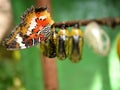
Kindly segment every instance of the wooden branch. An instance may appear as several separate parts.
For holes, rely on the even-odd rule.
[[[49,58],[45,56],[41,55],[43,56],[39,55],[41,56],[42,65],[44,82],[44,90],[58,90],[58,86],[57,73],[56,62],[55,58]],[[51,14],[51,0],[35,0],[36,4],[37,7],[41,7],[40,6],[46,7],[47,5],[48,8],[48,10]]]
[[[57,22],[52,25],[52,27],[61,28],[63,24],[64,25],[67,27],[73,27],[75,24],[79,24],[81,26],[86,26],[87,24],[91,22],[95,22],[99,24],[99,25],[103,25],[108,26],[113,28],[117,26],[118,25],[120,25],[120,17],[116,17],[118,18],[107,18],[97,19],[83,20],[74,21],[62,22]]]

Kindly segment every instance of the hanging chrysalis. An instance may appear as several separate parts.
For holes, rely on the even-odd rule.
[[[109,37],[105,31],[101,29],[97,23],[93,22],[92,22],[87,25],[85,30],[84,31],[84,38],[88,45],[90,45],[96,53],[101,55],[104,56],[108,54],[110,49],[110,41]]]
[[[83,34],[81,30],[79,28],[79,24],[75,24],[75,27],[70,31],[70,35],[69,46],[69,57],[72,62],[77,62],[81,60],[82,56],[83,40]]]
[[[51,30],[51,34],[48,40],[48,52],[47,50],[48,54],[47,56],[50,58],[52,58],[56,57],[56,45],[57,33],[55,32],[55,28],[52,28]]]
[[[48,57],[48,40],[46,41],[41,42],[40,46],[40,50],[41,54]]]
[[[69,33],[64,24],[59,31],[58,33],[57,40],[57,51],[56,49],[57,57],[61,60],[63,60],[67,58],[68,54],[68,43],[69,37]]]
[[[51,29],[51,33],[47,41],[41,42],[40,46],[41,50],[41,53],[45,56],[50,57],[48,58],[52,58],[56,57],[56,42],[57,34],[54,27],[52,28]]]
[[[117,53],[120,60],[120,33],[118,38],[117,45]]]

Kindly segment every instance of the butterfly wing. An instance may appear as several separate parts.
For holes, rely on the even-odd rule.
[[[14,30],[7,39],[6,38],[4,42],[3,42],[7,49],[11,50],[22,49],[28,48],[32,46],[36,45],[42,42],[43,41],[47,40],[50,35],[51,25],[53,24],[53,20],[51,19],[50,15],[47,11],[46,8],[41,7],[36,9],[32,6],[31,8],[26,10],[25,12],[21,17],[21,22]]]

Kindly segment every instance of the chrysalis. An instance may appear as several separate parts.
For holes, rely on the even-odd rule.
[[[102,30],[96,22],[93,22],[89,23],[86,27],[84,31],[84,38],[88,45],[92,47],[95,53],[96,52],[98,54],[102,55],[103,56],[107,55],[109,53],[110,47],[110,40],[108,34],[103,30]]]
[[[68,54],[68,43],[69,37],[69,33],[64,24],[60,30],[59,30],[57,38],[57,49],[56,54],[57,52],[57,57],[61,60],[63,60],[67,58]]]
[[[41,53],[45,56],[50,57],[48,58],[52,58],[56,57],[56,42],[57,34],[55,30],[55,28],[51,28],[51,34],[47,41],[41,43],[40,45],[41,49]]]
[[[74,28],[70,31],[70,35],[69,46],[69,57],[72,62],[77,62],[81,60],[82,56],[83,42],[83,34],[81,30],[80,31],[79,26],[77,23]]]
[[[117,53],[120,60],[120,33],[118,38],[117,45]]]

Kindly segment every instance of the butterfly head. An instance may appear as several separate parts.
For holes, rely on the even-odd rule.
[[[39,7],[41,8],[36,8],[35,11],[36,16],[40,24],[42,24],[44,26],[47,24],[53,25],[52,24],[55,22],[51,19],[50,14],[47,10],[47,7]]]

